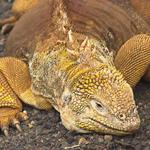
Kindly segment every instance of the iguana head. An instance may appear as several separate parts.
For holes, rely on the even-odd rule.
[[[138,129],[140,125],[140,121],[139,117],[135,103],[132,90],[128,83],[124,80],[120,72],[113,67],[105,65],[94,69],[90,69],[83,73],[73,80],[69,86],[65,88],[62,97],[64,104],[60,111],[61,116],[64,126],[70,130],[75,130],[79,132],[89,132],[93,131],[97,132],[122,135],[123,134],[129,134],[133,132]]]

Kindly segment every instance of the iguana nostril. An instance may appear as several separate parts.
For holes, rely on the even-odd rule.
[[[120,114],[119,117],[119,119],[123,120],[126,119],[126,115],[124,114]]]

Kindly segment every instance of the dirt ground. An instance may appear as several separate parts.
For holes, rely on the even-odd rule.
[[[104,135],[94,133],[90,134],[82,134],[70,132],[64,128],[62,124],[58,113],[53,109],[48,112],[44,111],[40,111],[29,106],[25,106],[24,109],[28,111],[30,118],[31,123],[32,121],[33,127],[31,129],[23,123],[21,125],[24,131],[22,133],[18,132],[15,128],[10,128],[9,138],[5,137],[1,131],[0,134],[0,150],[34,150],[32,149],[39,150],[63,150],[67,149],[84,150],[150,150],[150,84],[142,81],[136,87],[134,91],[135,95],[136,103],[137,103],[140,116],[141,120],[141,127],[138,132],[132,135],[121,137],[116,136]],[[4,1],[0,0],[0,19],[11,15],[10,11],[11,5],[8,1]],[[0,51],[2,56],[4,49],[4,42],[8,35],[4,35],[0,34]]]

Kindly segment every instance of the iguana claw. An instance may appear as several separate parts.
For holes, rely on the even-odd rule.
[[[20,122],[19,124],[15,124],[16,127],[19,132],[22,132],[22,130],[20,126]]]
[[[18,131],[22,132],[22,130],[20,126],[20,121],[18,119],[14,119],[13,122],[14,126],[16,127]]]
[[[0,114],[0,125],[1,129],[6,137],[10,136],[9,135],[9,126],[11,125],[15,126],[18,131],[21,132],[22,132],[22,127],[21,129],[20,122],[21,120],[26,122],[28,119],[29,118],[27,114],[23,112],[19,112],[19,113],[15,110],[17,109],[10,109],[8,110],[6,109],[7,113],[7,115],[3,116],[3,111],[1,116]],[[5,108],[1,108],[3,109],[2,111],[6,110],[5,109]]]
[[[10,136],[9,135],[9,130],[8,126],[3,126],[5,127],[1,127],[3,128],[1,129],[6,137]]]

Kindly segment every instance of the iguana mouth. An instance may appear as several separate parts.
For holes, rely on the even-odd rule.
[[[117,132],[123,134],[131,134],[131,132],[125,131],[120,129],[114,128],[105,124],[103,124],[103,123],[92,118],[88,118],[91,120],[99,124],[104,127],[113,131],[116,133]]]

